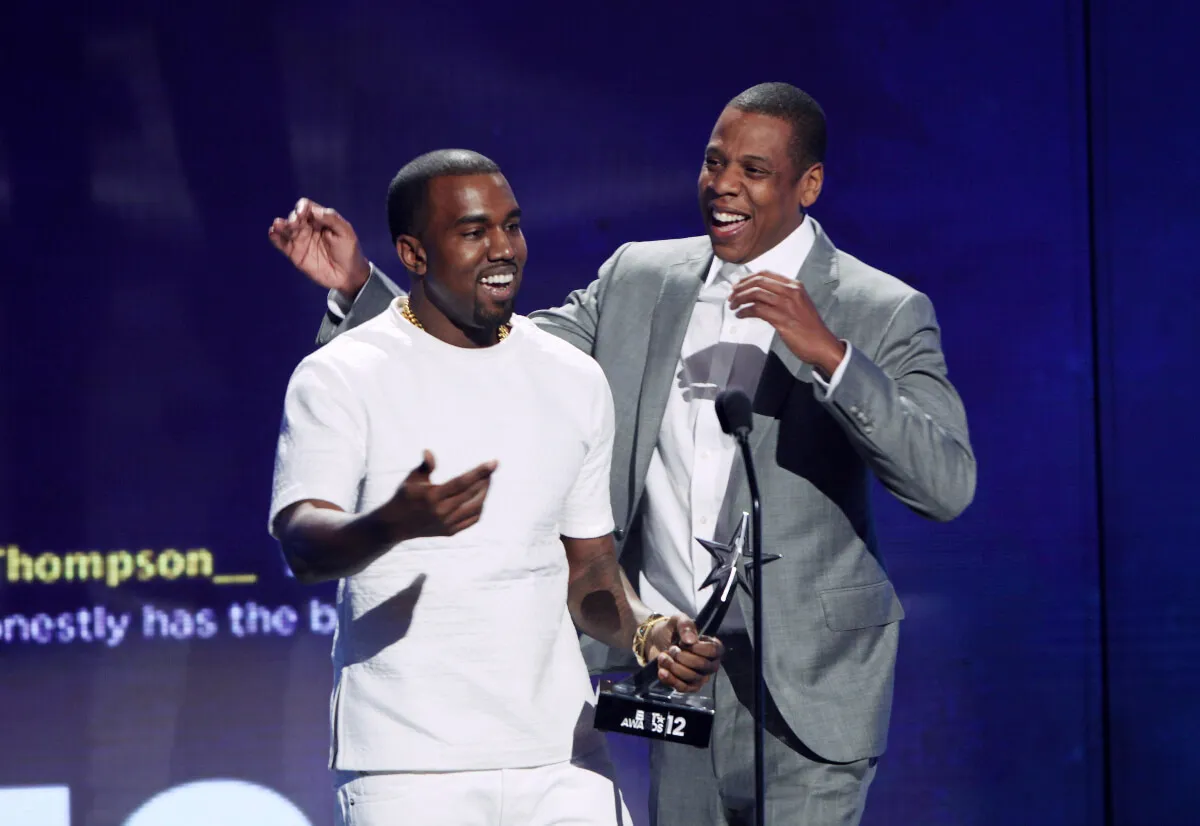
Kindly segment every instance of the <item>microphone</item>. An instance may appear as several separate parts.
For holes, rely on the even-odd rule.
[[[715,401],[715,411],[720,425],[724,433],[743,439],[749,434],[753,427],[752,410],[752,403],[746,393],[738,388],[721,391]]]
[[[755,725],[754,761],[755,765],[755,826],[765,826],[765,725],[766,691],[763,671],[765,642],[763,628],[764,601],[762,586],[762,563],[768,560],[763,556],[762,539],[762,513],[760,492],[748,435],[752,429],[753,423],[751,399],[742,390],[734,388],[723,391],[715,399],[715,411],[723,432],[734,436],[737,441],[744,464],[751,502],[752,518],[752,566],[753,574],[752,603],[754,608],[752,625],[755,707],[754,711]]]

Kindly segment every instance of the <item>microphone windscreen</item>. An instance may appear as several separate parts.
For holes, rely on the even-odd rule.
[[[733,435],[738,433],[745,434],[749,433],[752,428],[752,404],[746,393],[739,389],[729,389],[721,392],[717,397],[715,403],[715,410],[722,430],[727,434]]]

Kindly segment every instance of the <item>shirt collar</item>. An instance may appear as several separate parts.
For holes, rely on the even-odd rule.
[[[815,241],[815,232],[812,221],[805,216],[801,224],[781,242],[761,255],[741,266],[731,265],[714,256],[705,284],[710,286],[720,277],[738,277],[747,274],[765,271],[774,272],[789,278],[796,278]]]

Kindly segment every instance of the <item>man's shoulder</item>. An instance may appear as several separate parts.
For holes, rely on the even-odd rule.
[[[838,265],[837,275],[838,281],[837,295],[841,301],[865,303],[873,305],[894,307],[919,294],[918,290],[897,277],[864,262],[839,248],[836,253]]]
[[[656,269],[682,262],[709,257],[713,254],[711,242],[705,235],[684,238],[648,241],[628,242],[615,253],[617,269],[622,270],[650,268]]]
[[[304,370],[331,370],[347,377],[370,372],[412,344],[411,339],[390,316],[389,311],[385,311],[367,321],[340,334],[305,357],[297,368],[297,372]]]
[[[540,328],[532,319],[522,316],[515,316],[513,320],[514,325],[520,325],[522,336],[527,342],[526,346],[538,356],[546,366],[558,367],[569,374],[577,374],[583,382],[607,381],[600,365],[590,356],[571,344],[555,335]]]

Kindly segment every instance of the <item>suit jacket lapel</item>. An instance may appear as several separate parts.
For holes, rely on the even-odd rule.
[[[777,333],[770,339],[770,352],[755,390],[754,411],[775,419],[794,384],[780,375],[780,369],[790,376],[808,384],[812,384],[812,366],[797,359]],[[809,253],[796,276],[796,280],[802,283],[822,319],[828,324],[830,315],[838,302],[834,290],[838,283],[838,251],[818,223],[808,216],[816,235]],[[751,432],[751,448],[761,444],[763,433],[758,433],[757,438]]]
[[[767,439],[778,427],[778,418],[790,392],[796,389],[796,380],[812,385],[812,367],[794,356],[776,333],[772,339],[769,354],[755,390],[753,405],[755,424],[750,436],[750,446],[756,465],[771,461],[773,457],[762,455]],[[813,220],[815,235],[813,246],[797,274],[822,318],[829,324],[829,316],[836,306],[837,262],[835,247],[817,222],[810,215],[807,220]],[[739,454],[733,463],[719,529],[728,532],[736,525],[735,506],[746,483],[745,470]]]
[[[630,518],[636,509],[637,503],[661,425],[687,328],[701,288],[712,260],[711,248],[698,252],[668,268],[663,281],[652,318],[647,361],[640,388],[635,441],[632,452],[634,465],[632,478],[637,486],[630,503]]]
[[[835,289],[838,279],[837,250],[819,224],[809,216],[808,220],[813,221],[815,236],[813,246],[797,274],[797,280],[804,286],[822,319],[828,324],[836,303]],[[770,353],[779,360],[791,375],[811,384],[812,367],[795,357],[776,333],[772,340]],[[759,385],[759,392],[763,391],[763,384],[770,376],[765,369]],[[770,411],[760,410],[756,407],[756,412],[775,413],[777,408]]]

